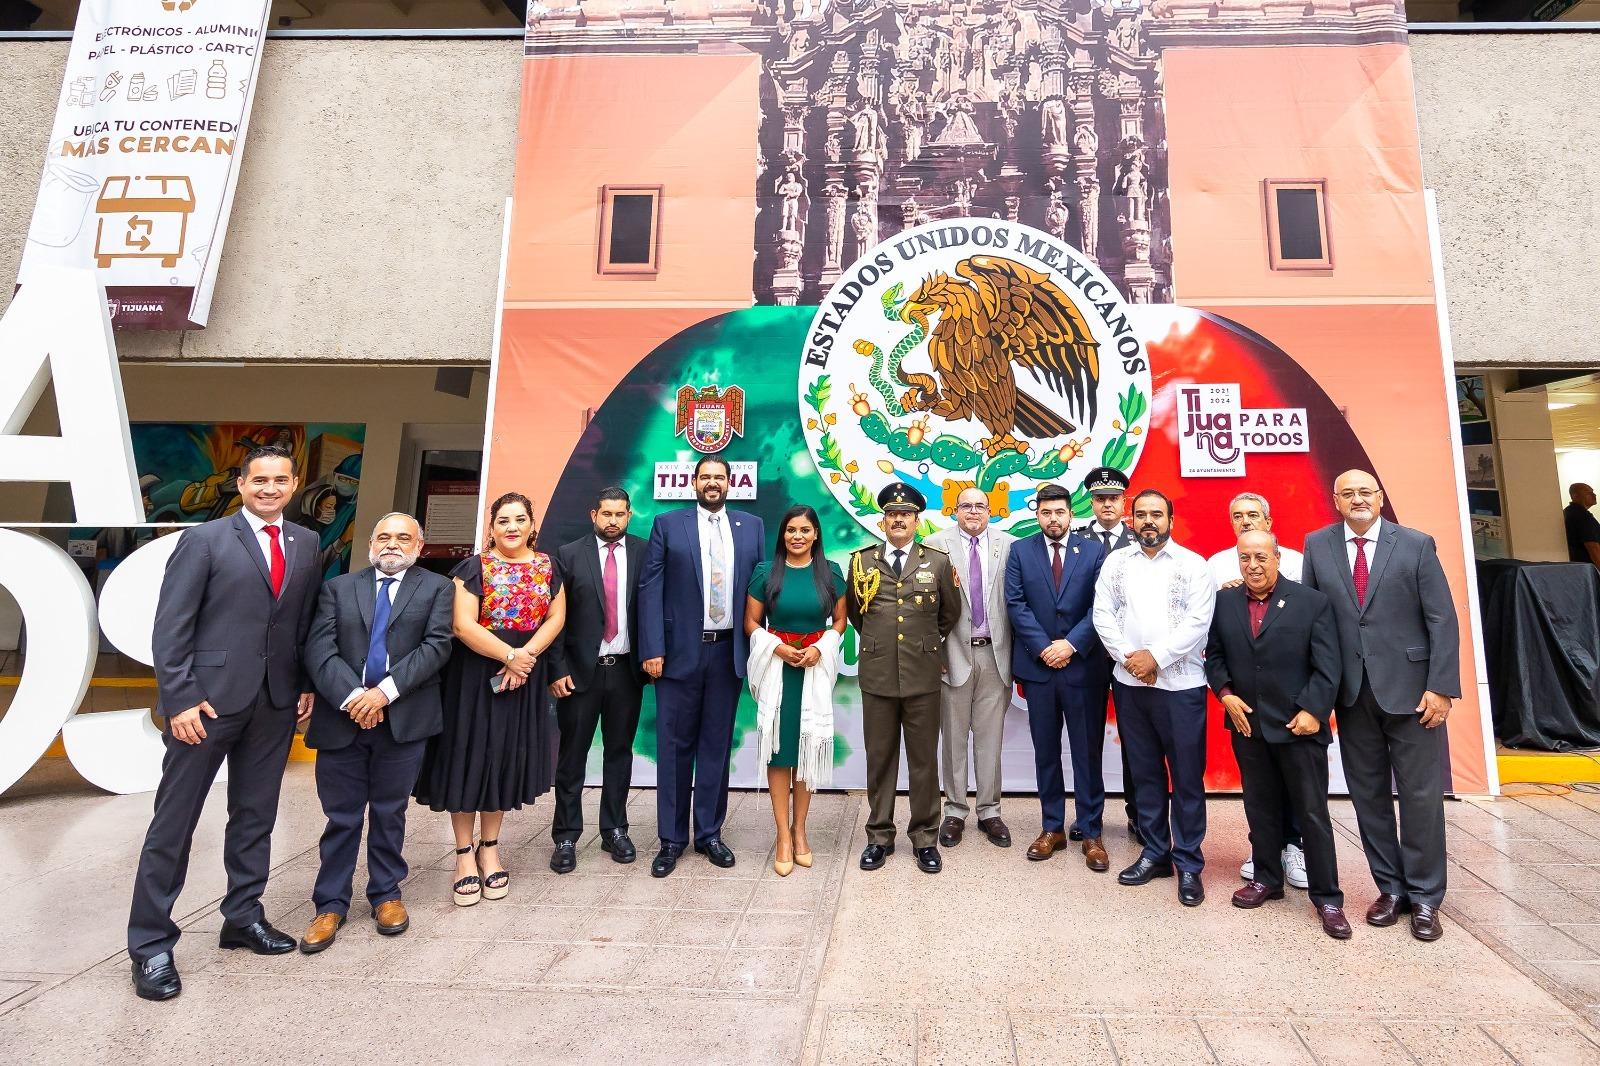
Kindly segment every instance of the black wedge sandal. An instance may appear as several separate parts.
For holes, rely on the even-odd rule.
[[[456,881],[453,886],[452,892],[454,904],[460,907],[467,907],[477,904],[484,895],[481,887],[482,883],[480,877],[476,875],[468,875]],[[454,849],[457,855],[466,854],[474,850],[472,844],[465,847]]]
[[[482,897],[489,900],[498,900],[503,898],[509,893],[509,873],[504,870],[484,876],[482,883]],[[480,840],[477,847],[480,852],[483,847],[498,847],[498,839],[492,840]]]

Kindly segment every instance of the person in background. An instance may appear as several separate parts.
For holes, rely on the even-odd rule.
[[[191,842],[210,787],[224,761],[229,768],[227,824],[223,843],[229,889],[221,902],[220,948],[243,948],[262,955],[293,952],[296,941],[268,923],[260,899],[269,875],[271,842],[283,776],[296,723],[310,716],[313,698],[304,668],[303,649],[322,578],[315,533],[282,519],[299,483],[289,451],[268,445],[250,449],[233,481],[242,509],[184,531],[166,566],[156,610],[152,641],[159,713],[166,717],[165,753],[152,818],[139,860],[128,927],[128,946],[137,996],[161,1001],[181,994],[181,981],[173,953],[180,933],[170,914],[185,882]]]
[[[1242,582],[1237,539],[1249,531],[1273,531],[1270,505],[1264,496],[1248,492],[1236,495],[1228,504],[1228,513],[1236,544],[1211,556],[1208,563],[1216,580],[1219,591],[1239,586]],[[1302,835],[1290,797],[1286,796],[1282,814],[1285,830],[1281,860],[1285,881],[1292,887],[1305,890],[1308,886]],[[1278,543],[1279,573],[1288,580],[1299,582],[1302,574],[1303,555],[1292,549]],[[1240,866],[1240,877],[1247,882],[1255,879],[1253,855]]]
[[[1240,768],[1244,806],[1256,859],[1253,877],[1232,895],[1233,905],[1248,910],[1284,896],[1283,840],[1287,830],[1284,807],[1291,809],[1305,829],[1311,901],[1327,936],[1347,940],[1351,935],[1338,882],[1335,842],[1327,805],[1330,716],[1338,685],[1339,649],[1336,625],[1327,597],[1280,574],[1277,538],[1265,530],[1249,530],[1239,537],[1235,553],[1243,581],[1218,593],[1204,665],[1208,682],[1224,706],[1234,754]]]
[[[941,738],[944,809],[938,842],[948,848],[960,844],[968,814],[968,749],[970,737],[979,831],[995,846],[1011,847],[1011,834],[1001,816],[1002,744],[1005,717],[1010,707],[1012,690],[1011,629],[1006,607],[1004,582],[1009,554],[1016,538],[991,526],[989,496],[974,486],[960,491],[956,501],[956,526],[929,536],[926,543],[946,553],[962,578],[962,593],[966,607],[945,644],[946,669],[941,679]]]
[[[415,785],[427,740],[444,727],[439,676],[451,654],[454,590],[450,580],[415,566],[424,545],[424,531],[410,514],[392,513],[379,519],[369,541],[369,567],[331,579],[322,589],[304,655],[317,692],[305,744],[319,753],[314,765],[318,796],[327,821],[319,846],[321,864],[313,893],[314,917],[300,942],[302,952],[317,953],[331,945],[348,914],[363,825],[367,827],[367,900],[380,935],[400,935],[410,927],[400,887],[410,872],[403,853],[409,795]]]
[[[1570,502],[1563,513],[1570,562],[1587,562],[1600,568],[1600,523],[1590,509],[1596,505],[1596,494],[1594,489],[1586,483],[1574,483],[1568,487]]]
[[[520,809],[551,789],[555,768],[557,737],[545,653],[565,624],[565,596],[551,556],[534,550],[537,535],[530,500],[513,491],[496,499],[488,509],[489,533],[485,549],[454,567],[453,629],[457,640],[443,679],[443,730],[429,740],[414,794],[420,804],[449,813],[457,857],[452,899],[460,907],[507,896],[510,878],[497,849],[505,812]],[[475,849],[474,829],[482,830]]]
[[[832,693],[840,662],[841,639],[845,628],[844,578],[839,566],[826,559],[819,516],[810,506],[793,506],[783,515],[773,559],[755,564],[747,588],[744,629],[750,644],[750,660],[746,673],[758,705],[759,760],[764,762],[776,828],[773,869],[785,877],[797,866],[811,868],[814,859],[805,832],[811,792],[831,781],[834,739]]]
[[[550,867],[557,874],[571,873],[577,866],[577,842],[583,831],[582,795],[588,756],[598,725],[603,739],[603,770],[599,817],[600,846],[619,864],[633,863],[638,853],[628,834],[627,801],[644,685],[648,680],[638,659],[638,602],[646,545],[644,539],[627,533],[632,514],[629,494],[619,486],[603,488],[590,515],[593,532],[558,548],[556,561],[566,595],[566,622],[549,651],[551,695],[556,698],[560,743],[555,783],[555,809],[551,830],[554,846]]]

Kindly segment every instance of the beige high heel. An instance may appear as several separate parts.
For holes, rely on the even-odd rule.
[[[786,877],[790,875],[794,869],[795,863],[789,860],[782,860],[776,857],[776,849],[774,853],[773,868],[775,873],[782,877]]]
[[[813,864],[813,853],[809,850],[804,853],[796,852],[794,856],[794,863],[799,866],[805,868],[811,868]],[[793,836],[793,827],[791,827],[791,833]]]

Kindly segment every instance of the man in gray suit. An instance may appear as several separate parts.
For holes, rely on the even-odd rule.
[[[946,670],[941,679],[941,734],[944,811],[939,837],[942,846],[953,847],[960,843],[969,809],[967,798],[969,734],[976,782],[978,827],[992,843],[1003,848],[1012,845],[1009,830],[1001,816],[1001,750],[1004,722],[1011,700],[1011,636],[1004,591],[1004,577],[1013,537],[990,526],[990,506],[987,494],[973,486],[961,491],[957,499],[956,526],[929,537],[928,544],[946,553],[960,578],[965,610],[945,642]]]
[[[144,999],[168,1000],[182,991],[173,953],[180,933],[170,914],[185,881],[192,837],[209,790],[224,761],[229,765],[224,861],[228,876],[219,946],[270,955],[293,951],[296,942],[267,923],[260,901],[270,869],[270,846],[284,770],[296,722],[310,714],[312,698],[303,668],[302,649],[321,582],[322,566],[316,533],[282,518],[298,487],[292,454],[276,445],[255,448],[244,458],[236,484],[242,507],[236,514],[184,530],[166,568],[156,610],[152,644],[160,713],[168,719],[162,775],[135,879],[127,939],[136,993]]]
[[[424,532],[412,516],[393,512],[378,520],[369,543],[369,567],[332,579],[322,590],[306,647],[306,665],[318,691],[305,743],[319,752],[315,767],[318,794],[327,820],[320,842],[321,865],[313,893],[314,917],[300,943],[303,953],[316,953],[331,945],[349,910],[363,823],[367,826],[368,877],[366,895],[380,935],[403,934],[410,925],[399,887],[409,873],[402,851],[407,809],[428,738],[440,732],[443,724],[439,676],[451,653],[454,590],[449,579],[414,566],[424,545]]]
[[[1440,731],[1460,693],[1459,632],[1452,597],[1431,536],[1380,518],[1385,498],[1373,474],[1353,469],[1339,476],[1334,485],[1335,504],[1344,521],[1310,533],[1305,542],[1304,584],[1325,593],[1333,605],[1341,645],[1342,671],[1336,718],[1343,767],[1369,867],[1380,894],[1366,914],[1369,925],[1391,926],[1409,909],[1411,932],[1418,940],[1435,941],[1443,933],[1437,913],[1446,888],[1446,841],[1441,766],[1446,750]],[[1399,838],[1391,777],[1399,794]]]

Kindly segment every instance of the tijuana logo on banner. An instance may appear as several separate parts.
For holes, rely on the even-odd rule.
[[[1122,295],[1092,259],[1048,234],[1024,225],[991,219],[959,218],[926,223],[886,240],[860,258],[821,301],[800,356],[799,403],[805,438],[814,463],[833,495],[869,530],[878,524],[877,490],[897,479],[916,486],[930,502],[927,518],[937,529],[949,525],[958,493],[973,485],[988,494],[998,527],[1023,536],[1035,530],[1032,495],[1039,485],[1054,481],[1074,490],[1074,512],[1089,513],[1081,478],[1094,466],[1133,471],[1148,434],[1151,386],[1149,360]]]
[[[1184,477],[1245,477],[1247,452],[1309,452],[1310,443],[1306,412],[1303,408],[1243,408],[1239,383],[1198,383],[1181,385],[1177,388],[1180,468]]]
[[[744,392],[737,384],[721,391],[713,384],[697,390],[692,386],[684,385],[678,391],[674,434],[685,436],[692,449],[705,454],[720,452],[736,436],[742,437],[744,432]]]

